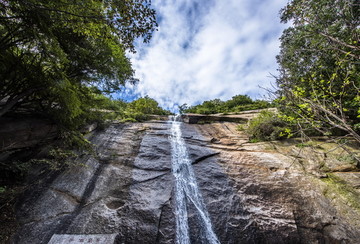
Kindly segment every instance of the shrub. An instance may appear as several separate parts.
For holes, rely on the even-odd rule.
[[[286,121],[279,117],[277,113],[265,110],[265,111],[260,112],[260,114],[249,122],[249,125],[246,132],[250,135],[250,141],[267,141],[283,139],[292,137],[292,126],[287,123]]]
[[[131,123],[137,122],[137,120],[133,118],[125,118],[120,121],[122,122],[133,122]]]

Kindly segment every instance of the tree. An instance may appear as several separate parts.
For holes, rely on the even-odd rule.
[[[360,48],[359,44],[360,38],[360,5],[357,1],[349,0],[291,0],[281,12],[281,22],[290,22],[294,24],[285,30],[281,38],[281,51],[277,58],[280,68],[280,75],[277,79],[279,101],[282,108],[288,115],[297,117],[323,134],[343,132],[350,135],[360,143],[360,111],[359,107],[360,99]]]
[[[160,107],[159,106],[158,102],[148,96],[145,96],[133,101],[128,104],[127,103],[127,107],[125,111],[125,120],[128,119],[132,119],[136,121],[143,121],[148,120],[150,116],[148,115],[168,115],[172,114],[170,112],[165,110]]]
[[[51,117],[61,125],[67,128],[75,128],[86,120],[86,115],[92,111],[90,105],[95,94],[110,93],[118,90],[127,82],[136,82],[130,60],[125,55],[126,50],[134,51],[134,40],[140,37],[148,41],[156,27],[155,11],[150,8],[150,2],[146,0],[131,0],[127,1],[111,0],[102,1],[88,0],[66,0],[58,1],[36,0],[2,0],[0,4],[0,76],[0,116],[13,113],[41,113]]]
[[[225,106],[229,109],[231,110],[233,108],[240,105],[251,104],[253,103],[253,100],[247,95],[235,95],[237,96],[233,96],[232,99],[229,100],[225,102]]]
[[[185,103],[183,104],[178,107],[179,111],[180,115],[181,114],[185,113],[188,108],[188,105]]]

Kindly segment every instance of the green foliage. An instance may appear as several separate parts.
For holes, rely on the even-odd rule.
[[[250,120],[249,124],[246,130],[250,137],[250,141],[254,142],[263,141],[279,140],[280,139],[289,138],[293,136],[293,128],[289,125],[287,121],[283,120],[278,114],[273,112],[264,110],[256,117]]]
[[[32,166],[36,164],[39,165],[45,165],[48,169],[53,170],[58,170],[63,169],[69,166],[75,165],[75,160],[78,156],[74,151],[65,149],[63,148],[56,147],[49,150],[47,157],[40,159],[32,159],[28,162],[27,162],[29,166],[34,167]]]
[[[178,108],[182,112],[189,113],[208,114],[223,113],[238,112],[242,111],[259,109],[268,108],[272,106],[269,102],[262,100],[257,100],[253,101],[249,96],[245,95],[237,95],[232,97],[232,99],[225,101],[218,99],[211,100],[209,101],[205,101],[201,104],[193,106],[187,107],[185,104]]]
[[[188,108],[188,106],[186,103],[179,106],[179,113],[181,114],[185,113]]]
[[[225,107],[229,108],[233,108],[238,106],[245,105],[253,104],[254,102],[249,96],[245,95],[235,95],[237,96],[233,96],[232,99],[229,100],[224,103]]]
[[[133,118],[125,118],[120,121],[125,123],[126,122],[133,122],[131,123],[137,122],[137,120]]]
[[[127,105],[122,119],[128,121],[139,121],[137,122],[148,120],[151,114],[152,115],[170,115],[171,113],[161,108],[155,100],[147,96],[145,96],[133,101],[128,104]]]
[[[357,158],[356,160],[356,155],[352,154],[346,154],[344,155],[340,155],[336,157],[336,159],[342,162],[343,162],[351,164],[356,165],[358,164]]]
[[[257,143],[262,141],[262,140],[255,138],[250,138],[249,141],[251,143]]]
[[[62,130],[67,131],[77,130],[90,121],[107,119],[108,114],[98,112],[105,107],[114,106],[112,110],[120,110],[121,104],[111,103],[101,95],[117,91],[128,82],[132,83],[136,82],[130,60],[126,57],[126,50],[134,51],[134,39],[141,38],[148,42],[156,26],[155,11],[151,9],[149,1],[145,0],[116,1],[70,0],[57,1],[35,0],[5,0],[0,2],[0,116],[23,113],[47,116],[57,123]]]
[[[144,114],[151,114],[166,115],[169,113],[168,112],[159,107],[158,103],[153,99],[147,96],[140,98],[128,104],[128,105],[127,109],[131,110]]]
[[[311,147],[311,144],[307,143],[299,143],[295,145],[296,147],[300,148]]]
[[[60,136],[61,142],[65,148],[70,148],[75,149],[86,150],[91,151],[92,147],[91,143],[83,137],[83,135],[80,131],[74,130],[69,130],[65,129],[60,132]]]
[[[360,5],[351,0],[325,0],[317,1],[291,0],[281,12],[281,21],[290,22],[294,24],[285,30],[281,38],[281,51],[277,58],[281,73],[277,80],[278,88],[278,100],[281,111],[301,119],[323,134],[339,134],[339,130],[344,134],[350,134],[360,143],[359,131],[360,113],[359,107],[360,99],[360,67],[359,63],[360,53],[359,39],[360,31],[359,27],[360,11]]]
[[[241,131],[245,131],[247,127],[247,126],[243,124],[239,124],[236,128],[236,130]]]

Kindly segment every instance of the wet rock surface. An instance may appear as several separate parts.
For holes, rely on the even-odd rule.
[[[164,121],[127,124],[114,124],[105,131],[94,135],[92,142],[97,145],[97,156],[88,155],[80,159],[83,166],[72,167],[67,171],[52,177],[46,182],[27,192],[18,206],[18,216],[21,227],[13,238],[13,243],[48,243],[54,234],[76,234],[80,235],[117,234],[117,243],[175,243],[174,180],[171,170],[170,124]],[[307,174],[301,165],[294,163],[293,158],[267,149],[265,145],[248,143],[246,136],[237,131],[235,122],[220,122],[209,124],[182,124],[182,131],[200,190],[211,219],[213,228],[221,243],[359,243],[359,233],[360,215],[356,208],[337,202],[323,193],[329,188],[325,182],[311,174]],[[188,206],[190,236],[192,243],[204,243],[199,238],[198,216],[190,204]],[[346,180],[356,181],[357,174],[353,173]]]

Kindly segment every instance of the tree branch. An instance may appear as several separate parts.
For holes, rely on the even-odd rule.
[[[359,50],[360,50],[360,48],[346,43],[340,40],[338,40],[338,39],[323,32],[320,32],[319,34],[343,46],[345,46],[352,49]]]
[[[308,99],[304,98],[299,98],[303,101],[308,103],[314,108],[319,110],[327,115],[326,117],[328,122],[332,125],[345,131],[349,132],[353,137],[356,140],[360,143],[360,135],[354,131],[348,123],[343,119],[339,117],[338,116],[319,104],[315,103]],[[329,116],[339,122],[341,124],[336,123],[329,118]]]

